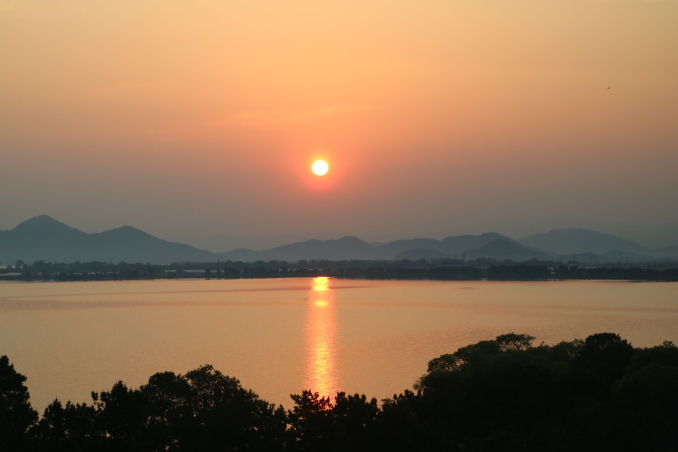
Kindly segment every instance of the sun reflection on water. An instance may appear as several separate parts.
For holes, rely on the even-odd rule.
[[[306,323],[306,339],[307,347],[305,388],[317,392],[322,396],[334,396],[339,389],[339,382],[336,361],[336,327],[335,310],[333,294],[330,288],[330,279],[326,277],[315,277],[313,281],[312,289],[308,299]]]

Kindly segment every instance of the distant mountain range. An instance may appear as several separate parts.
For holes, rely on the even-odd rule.
[[[678,246],[653,250],[617,236],[584,229],[560,229],[515,240],[497,233],[451,236],[440,240],[425,238],[399,240],[377,245],[369,244],[356,237],[349,236],[334,240],[310,240],[258,251],[243,248],[221,253],[215,253],[190,246],[160,239],[133,227],[125,226],[99,233],[89,234],[71,227],[48,216],[42,215],[23,222],[13,229],[0,232],[0,265],[13,265],[18,259],[30,264],[35,261],[58,262],[92,261],[166,264],[174,262],[195,262],[276,260],[295,261],[303,259],[355,260],[432,259],[446,258],[465,259],[491,258],[501,260],[509,259],[516,261],[557,259],[590,262],[640,261],[661,258],[678,258]]]
[[[182,244],[165,241],[130,226],[126,226],[94,234],[89,234],[73,228],[46,215],[42,215],[23,222],[10,231],[0,231],[0,265],[14,264],[19,259],[27,263],[42,260],[48,262],[82,262],[93,261],[169,263],[176,261],[214,261],[213,253]]]
[[[591,252],[598,253],[603,253],[615,250],[630,253],[637,253],[639,254],[648,253],[648,249],[636,243],[611,234],[603,233],[591,230],[575,228],[567,229],[556,229],[546,233],[537,234],[526,237],[519,240],[520,243],[527,246],[543,249],[556,254],[571,254]]]

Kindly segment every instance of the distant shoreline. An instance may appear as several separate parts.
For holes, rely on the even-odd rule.
[[[55,264],[43,262],[0,269],[0,281],[90,281],[188,279],[241,279],[311,277],[325,276],[346,279],[387,280],[475,281],[485,280],[494,281],[544,281],[593,280],[678,282],[678,267],[667,266],[586,266],[578,263],[565,265],[538,261],[526,263],[508,262],[489,262],[449,263],[442,261],[340,261],[318,260],[292,263],[277,261],[247,263],[243,262],[189,263],[164,265],[91,262],[87,263]]]

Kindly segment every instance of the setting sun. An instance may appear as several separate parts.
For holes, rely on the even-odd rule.
[[[313,163],[312,168],[313,173],[319,176],[325,175],[328,171],[329,167],[327,163],[326,162],[322,160],[318,160]]]

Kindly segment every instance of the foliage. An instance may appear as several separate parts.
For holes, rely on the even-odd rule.
[[[28,391],[24,383],[27,377],[15,371],[14,366],[10,364],[7,356],[3,355],[0,358],[0,450],[29,450],[28,430],[38,418],[37,412],[33,410],[30,404]]]
[[[414,387],[379,403],[363,395],[339,393],[333,399],[308,390],[291,396],[295,406],[290,411],[267,403],[237,381],[206,365],[181,375],[170,372],[155,373],[141,388],[131,389],[120,381],[108,391],[92,394],[92,404],[52,403],[37,422],[37,415],[30,407],[24,376],[16,373],[6,357],[0,358],[0,438],[2,450],[89,451],[209,451],[213,450],[282,451],[409,451],[413,450],[486,451],[602,451],[675,450],[678,446],[678,347],[668,341],[656,347],[637,349],[615,333],[598,333],[581,340],[548,345],[533,345],[534,336],[510,333],[469,345],[431,360],[427,372]]]
[[[149,382],[138,389],[130,389],[122,382],[115,383],[110,391],[92,394],[93,405],[67,403],[64,408],[58,400],[49,405],[34,431],[37,449],[46,450],[120,450],[131,451],[164,450],[191,451],[236,450],[269,451],[284,450],[287,438],[287,419],[284,409],[275,407],[262,400],[254,393],[241,387],[238,380],[224,375],[207,365],[178,376],[172,372],[157,373],[149,378]]]
[[[365,395],[347,395],[343,392],[338,392],[333,403],[329,397],[321,397],[318,393],[306,390],[299,395],[292,395],[295,406],[289,413],[290,430],[295,441],[293,448],[300,451],[339,451],[374,450],[376,446],[372,431],[378,420],[380,412],[376,399],[367,399]]]

